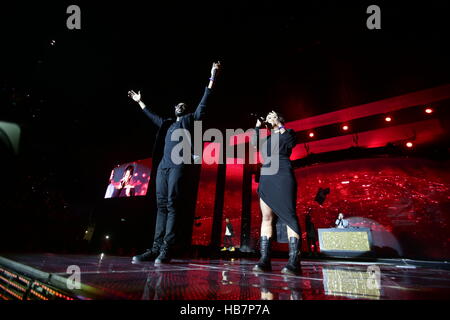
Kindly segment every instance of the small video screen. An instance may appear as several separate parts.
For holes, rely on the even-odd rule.
[[[104,198],[117,198],[126,197],[145,196],[147,193],[148,187],[150,180],[152,159],[150,158],[127,163],[118,165],[111,171],[106,192]]]

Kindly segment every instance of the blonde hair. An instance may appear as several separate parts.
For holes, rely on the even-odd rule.
[[[272,111],[268,113],[275,113],[279,122],[283,125],[285,124],[285,120],[284,116],[280,113],[276,111]]]

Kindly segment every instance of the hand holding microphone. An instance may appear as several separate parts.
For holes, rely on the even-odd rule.
[[[266,127],[267,125],[267,123],[263,117],[258,115],[258,114],[255,113],[251,113],[250,115],[257,118],[257,121],[255,126],[259,128],[260,127],[264,124]]]

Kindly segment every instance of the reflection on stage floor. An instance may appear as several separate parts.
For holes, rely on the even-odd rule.
[[[327,260],[302,260],[302,274],[298,276],[286,276],[279,273],[287,260],[273,260],[273,273],[253,273],[252,268],[256,261],[249,259],[223,260],[173,260],[173,263],[158,266],[151,262],[132,265],[130,258],[101,255],[92,256],[80,255],[29,254],[9,254],[2,257],[26,267],[65,278],[69,277],[68,266],[78,266],[81,273],[80,282],[87,287],[95,289],[97,299],[173,300],[309,300],[364,299],[376,300],[395,299],[448,299],[450,295],[450,272],[447,268],[413,265],[401,260],[393,262],[358,262]]]

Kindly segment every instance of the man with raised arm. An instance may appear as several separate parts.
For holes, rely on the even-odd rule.
[[[213,63],[209,80],[209,84],[195,112],[191,113],[186,112],[186,104],[181,102],[174,106],[175,119],[169,118],[165,119],[155,114],[144,103],[141,99],[140,91],[137,93],[131,90],[128,94],[133,100],[137,102],[144,112],[157,127],[159,128],[153,151],[153,168],[157,168],[156,181],[157,218],[154,239],[152,248],[142,254],[133,257],[132,262],[155,261],[155,263],[169,263],[171,259],[171,249],[175,242],[175,229],[176,217],[179,210],[179,201],[181,189],[181,182],[183,175],[184,165],[192,163],[191,158],[186,161],[186,157],[176,153],[175,147],[179,144],[178,137],[179,132],[184,130],[191,132],[194,126],[194,121],[199,121],[203,119],[209,98],[216,79],[217,72],[220,67],[220,62]]]

